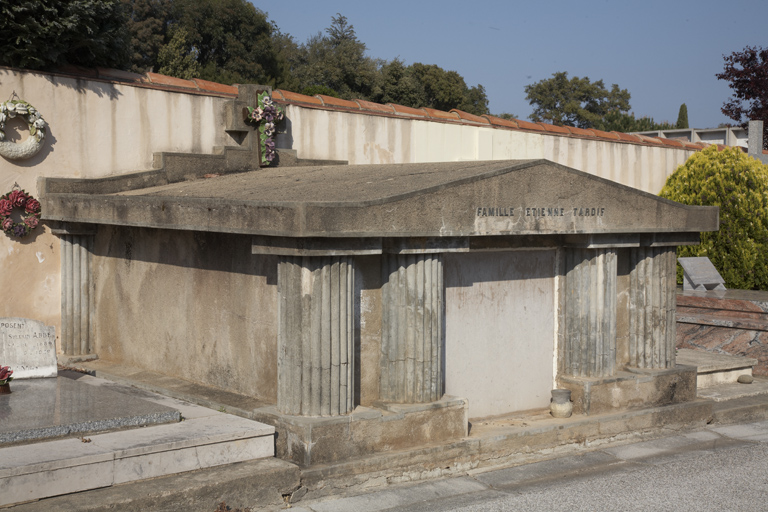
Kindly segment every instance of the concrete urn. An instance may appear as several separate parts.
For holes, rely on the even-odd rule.
[[[567,389],[553,389],[551,392],[550,412],[553,417],[558,418],[569,418],[572,414],[573,408],[573,404],[571,401],[571,390]]]

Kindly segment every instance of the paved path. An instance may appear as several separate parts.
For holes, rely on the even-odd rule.
[[[472,473],[463,477],[400,486],[364,495],[295,503],[292,512],[349,512],[398,510],[407,512],[488,511],[641,511],[768,510],[768,420],[755,423],[711,427],[703,430],[639,443],[609,446],[588,453],[499,470]]]

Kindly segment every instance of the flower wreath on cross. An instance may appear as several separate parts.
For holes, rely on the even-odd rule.
[[[261,157],[262,163],[267,164],[271,163],[276,156],[275,143],[273,138],[276,132],[275,125],[283,119],[284,115],[281,108],[274,104],[269,92],[266,91],[258,95],[258,103],[257,107],[247,107],[248,112],[248,116],[247,120],[257,125],[259,136],[259,140],[261,147]]]
[[[12,191],[0,197],[0,226],[7,235],[21,238],[29,234],[31,230],[37,227],[41,214],[41,206],[38,200],[35,199],[17,186]],[[14,210],[20,210],[19,218],[21,222],[14,222],[12,217]]]

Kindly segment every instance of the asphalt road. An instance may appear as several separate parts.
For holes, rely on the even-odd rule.
[[[480,512],[513,511],[751,511],[768,510],[768,421],[747,424],[713,427],[698,431],[632,444],[607,446],[587,453],[510,468],[485,472],[475,471],[466,476],[394,487],[364,495],[300,502],[291,507],[292,512],[356,512],[369,511],[444,512],[453,511]]]

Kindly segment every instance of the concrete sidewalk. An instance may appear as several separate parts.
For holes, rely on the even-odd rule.
[[[473,470],[460,477],[393,486],[387,490],[351,496],[333,497],[317,500],[305,500],[290,509],[296,512],[380,512],[394,510],[405,510],[421,512],[470,508],[474,510],[504,510],[504,500],[513,497],[529,502],[540,499],[539,492],[569,494],[569,490],[558,491],[576,480],[604,479],[604,475],[622,475],[624,481],[639,481],[631,474],[663,466],[735,449],[749,449],[757,443],[768,444],[768,421],[750,423],[709,427],[699,430],[631,444],[611,443],[597,450],[514,467],[492,470]],[[756,487],[763,479],[760,475],[749,476],[749,467],[737,472],[744,478],[756,479]],[[755,457],[768,449],[757,446]],[[530,492],[537,494],[526,500],[522,495]],[[754,502],[748,504],[747,508],[762,507]],[[623,503],[629,509],[634,509],[634,503]],[[672,502],[667,502],[665,509],[673,509]],[[548,509],[540,501],[537,509]],[[731,472],[733,468],[724,468],[724,472]],[[657,509],[651,506],[647,510]]]
[[[527,479],[538,467],[543,476],[552,470],[572,467],[581,472],[583,464],[610,462],[605,449],[640,442],[648,442],[672,435],[680,438],[679,443],[709,442],[709,438],[700,438],[702,429],[711,432],[717,426],[768,419],[768,380],[756,379],[754,384],[716,388],[719,397],[729,397],[718,402],[707,399],[661,407],[589,416],[578,415],[567,419],[554,419],[544,410],[473,421],[469,436],[454,442],[431,445],[399,452],[388,452],[333,464],[301,467],[276,459],[239,463],[52,498],[11,508],[15,512],[59,510],[103,511],[116,509],[141,511],[214,510],[223,501],[233,509],[250,507],[254,509],[277,510],[288,507],[321,507],[324,499],[346,497],[356,504],[352,497],[379,490],[381,498],[406,499],[409,493],[394,486],[416,482],[428,482],[426,489],[443,492],[473,492],[486,484],[475,475],[504,468],[505,475],[525,474]],[[247,397],[190,387],[189,383],[171,381],[166,377],[155,379],[145,371],[139,380],[102,371],[100,375],[172,396],[183,395],[184,400],[247,417],[252,405]]]

